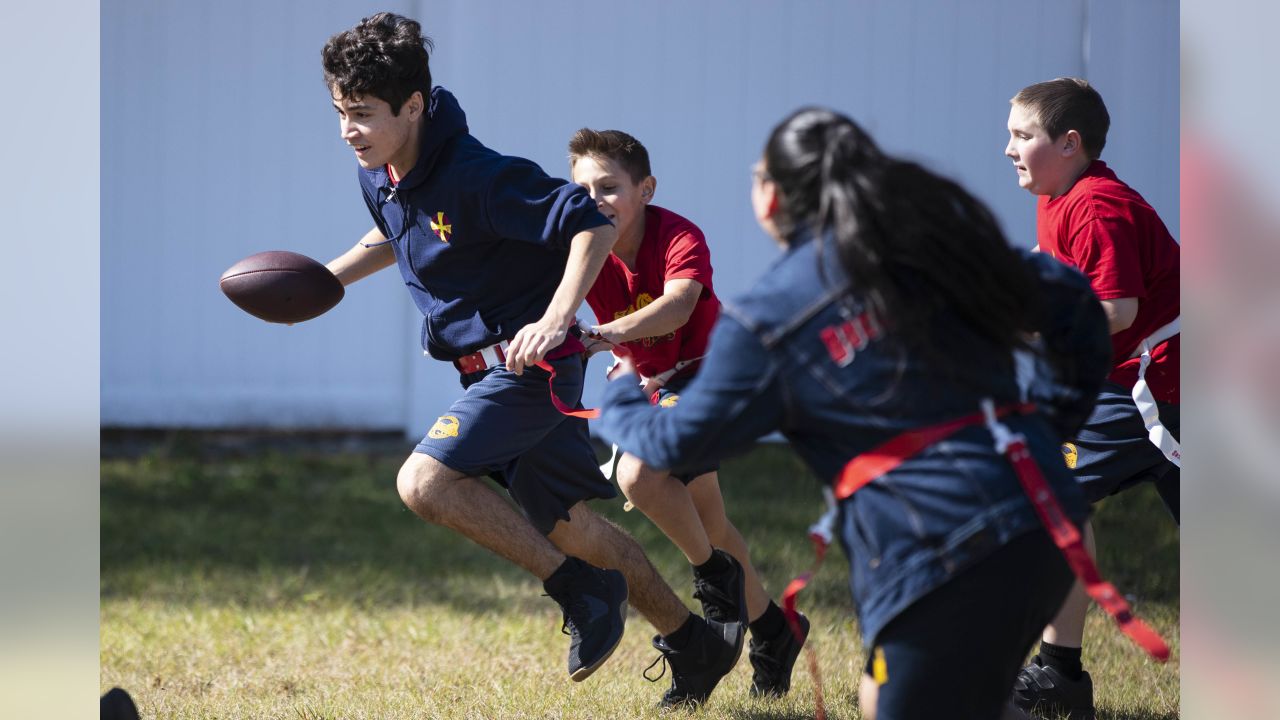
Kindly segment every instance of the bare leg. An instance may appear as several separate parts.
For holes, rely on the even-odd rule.
[[[1082,648],[1084,628],[1087,610],[1091,601],[1081,584],[1077,579],[1055,618],[1043,631],[1042,641],[1065,647]],[[1096,547],[1091,522],[1087,521],[1082,525],[1084,543],[1089,555],[1096,558]]]
[[[665,470],[651,468],[633,455],[624,454],[617,465],[618,483],[626,497],[639,509],[681,550],[692,565],[701,565],[711,557],[712,545],[689,490]]]
[[[858,697],[858,701],[859,707],[863,720],[875,720],[877,715],[878,685],[870,675],[863,674],[861,679]]]
[[[423,453],[413,453],[402,466],[397,477],[397,488],[404,503],[425,521],[451,529],[528,571],[541,580],[546,580],[565,561],[565,556],[504,498],[479,479],[465,476]]]
[[[749,621],[757,620],[769,606],[770,598],[750,560],[748,546],[740,533],[727,517],[719,486],[717,473],[713,472],[696,477],[689,485],[688,489],[700,519],[701,525],[714,546],[729,552],[741,565],[744,571],[746,601]]]
[[[673,592],[649,561],[638,543],[621,529],[598,515],[580,502],[569,509],[570,522],[559,521],[547,538],[566,554],[577,557],[595,566],[622,571],[628,583],[630,604],[646,618],[660,634],[666,636],[677,630],[690,617],[690,611]]]

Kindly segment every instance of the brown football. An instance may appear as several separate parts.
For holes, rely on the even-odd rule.
[[[224,272],[220,280],[220,288],[233,303],[250,314],[263,320],[279,323],[296,323],[314,318],[330,310],[344,297],[345,289],[337,277],[322,264],[304,255],[287,251],[268,251],[251,255],[238,262]]]

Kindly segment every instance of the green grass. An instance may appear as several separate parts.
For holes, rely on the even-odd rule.
[[[139,457],[103,459],[101,504],[101,682],[103,690],[118,684],[132,692],[144,718],[659,718],[652,706],[668,681],[648,684],[640,673],[657,655],[648,644],[653,631],[633,612],[622,644],[612,659],[586,683],[570,683],[563,667],[568,640],[559,633],[560,612],[533,578],[448,531],[424,524],[402,506],[393,485],[404,450],[324,453],[303,447],[247,452],[216,450],[199,435],[174,435]],[[1102,569],[1173,644],[1175,658],[1164,667],[1149,662],[1098,613],[1091,612],[1085,661],[1095,678],[1100,717],[1153,720],[1178,717],[1178,534],[1151,491],[1143,489],[1109,500],[1096,518]],[[754,558],[773,595],[813,560],[804,530],[822,509],[814,480],[785,446],[762,446],[721,470],[728,512],[751,543]],[[828,714],[835,718],[858,718],[856,690],[862,663],[842,556],[836,552],[800,600],[814,622]],[[744,659],[717,691],[700,718],[812,718],[815,704],[809,675],[798,665],[792,694],[783,701],[753,701],[747,695],[751,669]],[[620,501],[592,505],[639,538],[656,565],[691,607],[688,567],[680,553],[639,513],[622,513]]]

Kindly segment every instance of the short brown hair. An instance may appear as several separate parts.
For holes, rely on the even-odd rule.
[[[598,131],[583,127],[575,133],[569,142],[568,147],[571,166],[579,159],[585,157],[598,157],[610,159],[618,163],[629,175],[634,183],[638,183],[652,174],[647,149],[634,137],[624,132],[616,130],[608,130]]]
[[[1080,134],[1086,154],[1092,159],[1097,159],[1105,146],[1110,120],[1108,112],[1100,94],[1085,79],[1066,77],[1027,86],[1018,92],[1010,101],[1031,111],[1052,139],[1057,139],[1072,128]]]

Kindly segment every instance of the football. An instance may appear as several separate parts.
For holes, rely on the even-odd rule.
[[[268,251],[251,255],[236,263],[224,272],[220,280],[220,289],[234,304],[255,317],[271,322],[292,324],[314,318],[330,310],[344,297],[345,289],[337,277],[321,263],[304,255],[287,251]]]

